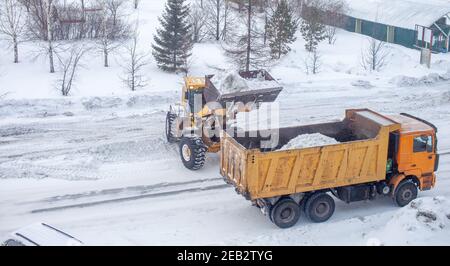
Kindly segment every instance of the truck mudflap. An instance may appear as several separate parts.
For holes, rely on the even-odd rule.
[[[420,184],[420,190],[423,191],[429,190],[434,187],[435,183],[436,177],[434,173],[430,173],[432,174],[423,175],[423,176],[419,178]]]

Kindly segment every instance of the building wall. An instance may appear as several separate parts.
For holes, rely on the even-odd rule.
[[[354,18],[355,17],[346,16],[346,23],[341,28],[351,32],[354,32],[373,37],[379,40],[401,45],[410,48],[416,48],[416,44],[420,47],[422,43],[416,41],[416,31],[414,30],[391,26],[370,21]],[[434,52],[450,52],[450,45],[448,44],[449,40],[444,37],[438,29],[434,29],[434,34],[437,40],[432,47]],[[450,26],[439,23],[440,28],[450,33]]]
[[[369,36],[382,41],[388,41],[397,44],[402,45],[409,48],[413,48],[415,44],[415,37],[416,39],[415,31],[413,30],[390,26],[383,24],[366,20],[358,19],[350,16],[346,16],[346,22],[342,28],[348,31],[360,33],[364,35]],[[388,39],[388,27],[390,27],[389,34],[392,37]]]

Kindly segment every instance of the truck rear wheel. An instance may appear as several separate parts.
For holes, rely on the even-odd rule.
[[[287,228],[291,227],[296,224],[299,219],[300,215],[300,209],[298,204],[293,200],[289,198],[285,198],[278,201],[271,209],[270,214],[270,218],[272,222],[276,225],[281,228]]]
[[[169,143],[173,143],[177,141],[177,139],[175,135],[175,127],[174,123],[177,117],[177,115],[170,112],[168,112],[166,116],[166,120],[165,131],[167,140]]]
[[[198,170],[202,168],[205,162],[207,149],[200,137],[196,137],[190,138],[186,137],[181,139],[180,146],[180,153],[181,159],[185,167],[191,170]]]
[[[396,190],[394,199],[398,206],[402,207],[407,205],[408,204],[413,200],[417,198],[418,190],[416,185],[411,180],[407,180],[405,181],[400,183]]]
[[[312,221],[318,223],[324,222],[328,220],[333,214],[335,209],[335,203],[332,197],[326,193],[315,193],[308,198],[305,204],[305,213],[308,218]]]

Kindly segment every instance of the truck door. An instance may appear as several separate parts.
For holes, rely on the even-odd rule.
[[[419,135],[413,135],[412,138],[413,149],[411,161],[411,168],[420,169],[423,175],[432,174],[434,171],[436,156],[434,144],[435,143],[434,138],[436,137],[429,134],[421,134]]]

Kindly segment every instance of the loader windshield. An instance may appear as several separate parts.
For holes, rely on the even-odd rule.
[[[192,113],[196,113],[200,112],[205,104],[205,100],[203,96],[203,90],[189,90],[188,93],[188,99],[189,111]]]

